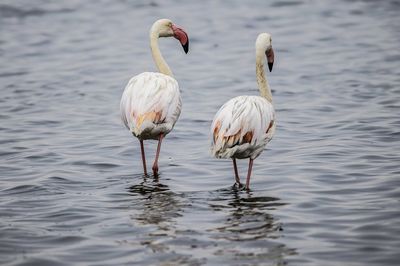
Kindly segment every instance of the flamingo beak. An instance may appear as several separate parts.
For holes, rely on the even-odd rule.
[[[178,40],[179,40],[186,54],[188,53],[189,49],[189,39],[187,34],[183,29],[178,27],[174,25],[172,25],[172,29],[174,34],[174,37]]]
[[[274,59],[274,52],[272,48],[272,47],[265,52],[266,54],[268,65],[269,71],[271,72],[273,67]]]

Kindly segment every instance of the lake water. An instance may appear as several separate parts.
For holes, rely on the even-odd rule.
[[[287,1],[151,1],[23,1],[4,0],[0,5],[0,265],[352,265],[400,265],[400,1],[323,1],[309,0]],[[189,33],[191,50],[187,56],[174,38],[160,40],[161,49],[180,83],[183,105],[181,117],[163,143],[160,160],[160,177],[143,176],[139,143],[125,128],[119,118],[119,100],[129,78],[141,72],[156,70],[149,50],[148,31],[154,20],[169,17]],[[209,128],[215,112],[227,99],[244,94],[256,95],[254,42],[259,32],[272,33],[275,58],[274,70],[267,75],[272,88],[277,118],[276,135],[254,165],[250,192],[235,190],[232,161],[211,159],[209,148]],[[147,141],[146,146],[149,169],[154,156],[157,142]],[[247,170],[247,161],[239,161],[239,171],[243,179]]]

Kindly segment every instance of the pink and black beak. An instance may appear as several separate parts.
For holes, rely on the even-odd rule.
[[[187,34],[183,29],[178,27],[174,25],[172,25],[172,29],[174,34],[174,37],[178,40],[179,40],[186,54],[188,53],[189,49],[189,39]]]
[[[268,66],[270,72],[272,71],[274,60],[274,52],[271,46],[265,53],[267,58]]]

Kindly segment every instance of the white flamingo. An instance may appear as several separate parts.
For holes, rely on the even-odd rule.
[[[158,140],[158,145],[156,155],[152,169],[154,174],[158,174],[158,161],[162,139],[171,131],[179,116],[181,111],[181,100],[178,82],[174,78],[171,70],[161,54],[158,44],[158,37],[174,37],[179,40],[186,54],[189,48],[189,40],[185,31],[177,26],[168,19],[160,19],[153,24],[150,31],[150,45],[153,58],[160,73],[149,72],[145,72],[131,78],[126,87],[123,93],[120,104],[121,118],[125,125],[132,134],[139,139],[140,143],[144,173],[147,174],[143,140],[152,139]]]
[[[266,145],[273,137],[275,130],[275,114],[272,102],[272,95],[265,74],[264,68],[265,56],[267,59],[269,70],[272,71],[274,59],[274,54],[271,42],[271,35],[267,33],[261,33],[257,38],[255,47],[256,49],[256,74],[258,86],[261,96],[239,96],[230,100],[223,105],[216,114],[211,127],[212,139],[212,152],[215,157],[220,158],[231,158],[233,162],[236,183],[241,186],[237,168],[236,159],[242,159],[249,158],[249,164],[246,182],[246,189],[249,189],[250,178],[254,159],[258,157]]]

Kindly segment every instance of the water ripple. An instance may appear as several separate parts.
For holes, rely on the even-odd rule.
[[[100,1],[94,3],[79,1],[46,1],[4,0],[0,5],[0,82],[1,86],[0,109],[0,234],[0,265],[353,265],[398,265],[400,176],[399,135],[400,69],[398,1],[356,1],[340,0],[333,3],[310,1],[189,1]],[[148,47],[148,29],[155,19],[166,14],[189,32],[192,50],[185,56],[174,40],[160,39],[160,47],[181,86],[183,105],[182,114],[173,131],[162,142],[159,176],[143,175],[139,143],[123,126],[119,118],[119,102],[124,86],[133,74],[155,70]],[[213,116],[223,102],[237,95],[257,93],[254,70],[254,42],[257,34],[263,31],[271,32],[276,56],[273,71],[268,74],[277,114],[277,128],[275,137],[254,164],[251,191],[247,192],[235,187],[232,161],[211,159],[209,151],[209,128]],[[148,169],[155,157],[156,141],[145,141]],[[246,175],[247,161],[238,160],[241,178]]]

